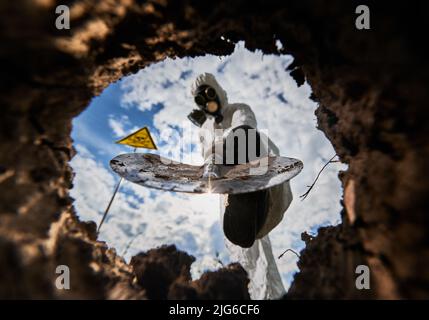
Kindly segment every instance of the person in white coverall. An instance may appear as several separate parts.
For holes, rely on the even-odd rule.
[[[227,245],[233,258],[239,261],[249,274],[250,282],[250,291],[252,298],[278,298],[283,294],[284,290],[271,249],[268,233],[282,221],[284,213],[292,202],[292,195],[289,182],[284,183],[265,190],[243,194],[225,195],[222,218],[224,234],[229,241]],[[192,94],[198,108],[190,113],[188,117],[193,123],[200,127],[200,137],[207,171],[203,174],[207,177],[217,178],[219,174],[217,165],[233,165],[254,160],[248,152],[251,143],[256,144],[256,159],[268,155],[279,155],[279,150],[270,139],[264,139],[263,134],[257,131],[257,122],[254,113],[248,105],[240,103],[229,103],[225,92],[211,73],[205,73],[198,76],[192,87]],[[235,139],[234,144],[229,144],[225,142],[234,135],[238,136],[239,132],[245,134],[245,140]],[[239,143],[244,143],[248,144],[247,148],[240,148]],[[242,158],[242,149],[247,153]]]

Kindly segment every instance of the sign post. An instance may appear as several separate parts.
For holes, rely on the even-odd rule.
[[[137,148],[142,148],[158,150],[151,135],[147,127],[144,127],[115,142],[118,144],[122,144],[134,147],[134,151],[135,153]],[[123,178],[121,177],[115,188],[111,198],[106,208],[97,230],[97,234],[98,234],[102,226],[109,211],[122,182]]]

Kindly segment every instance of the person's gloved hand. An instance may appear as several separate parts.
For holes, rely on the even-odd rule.
[[[203,178],[208,179],[217,179],[221,177],[221,174],[220,165],[219,165],[211,163],[204,166]]]
[[[207,178],[216,179],[221,177],[221,169],[222,157],[216,154],[217,153],[213,153],[207,157],[205,161],[204,166],[203,178]]]

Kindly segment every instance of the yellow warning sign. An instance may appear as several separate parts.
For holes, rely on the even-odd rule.
[[[138,148],[157,149],[156,145],[155,144],[147,127],[145,127],[138,130],[124,138],[120,139],[121,140],[116,141],[116,143],[121,144],[123,144]]]

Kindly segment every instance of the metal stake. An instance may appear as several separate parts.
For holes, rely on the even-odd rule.
[[[103,224],[106,217],[109,211],[115,197],[123,180],[122,176],[115,188],[114,192],[103,215],[102,219],[97,229],[97,234],[99,233],[100,229]],[[133,152],[135,153],[137,148],[134,148]]]

